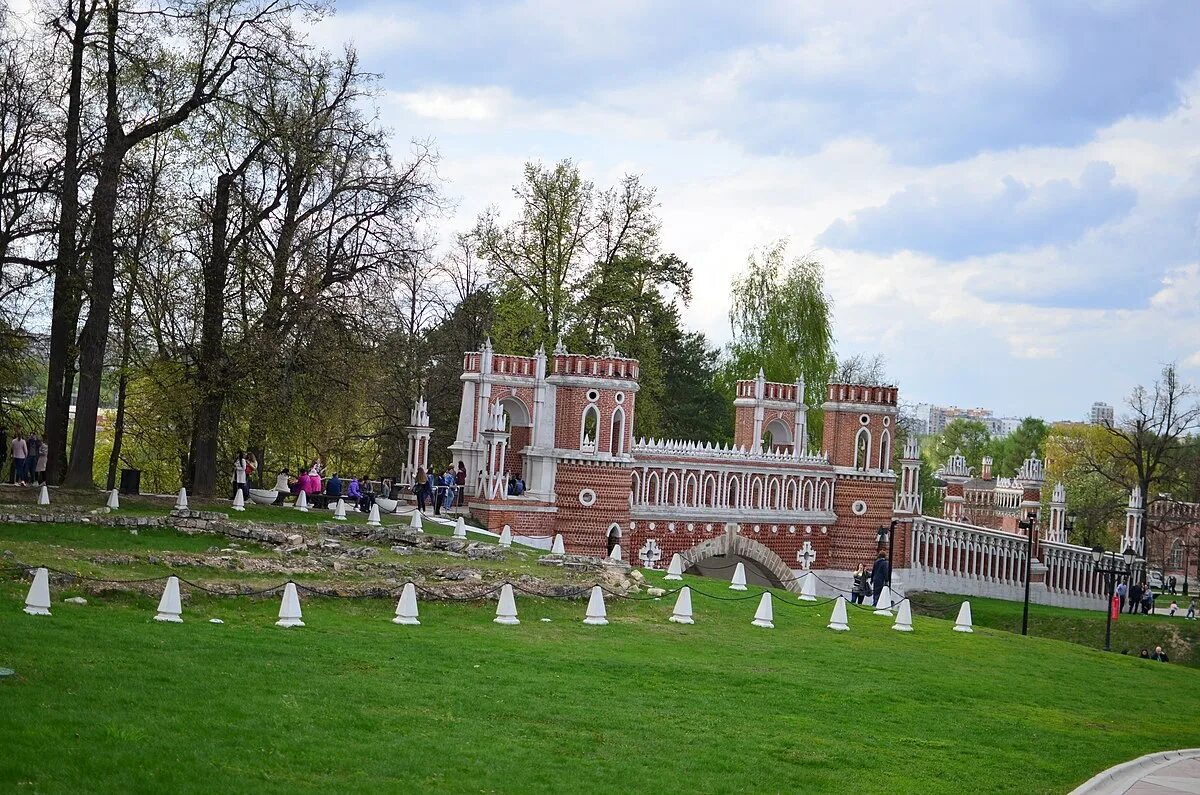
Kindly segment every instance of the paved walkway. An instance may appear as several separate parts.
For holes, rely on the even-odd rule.
[[[1193,795],[1200,795],[1200,748],[1174,751],[1152,754],[1122,764],[1100,773],[1075,790],[1071,795],[1168,795],[1172,793],[1189,793]]]

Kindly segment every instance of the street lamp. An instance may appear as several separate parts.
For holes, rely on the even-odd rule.
[[[1025,586],[1022,625],[1022,635],[1027,635],[1030,594],[1030,576],[1034,534],[1036,526],[1037,510],[1030,510],[1027,514],[1027,518],[1018,522],[1018,527],[1028,531],[1025,577]]]
[[[895,530],[898,520],[892,520],[889,526],[879,526],[877,530],[877,549],[882,548],[886,538],[888,546],[888,571],[887,584],[890,589],[892,582],[892,568],[894,549],[894,544]]]
[[[1094,572],[1107,576],[1106,628],[1104,651],[1111,651],[1111,637],[1112,603],[1115,590],[1117,575],[1130,573],[1136,556],[1132,547],[1127,547],[1119,558],[1113,553],[1108,553],[1100,546],[1096,546],[1091,550]],[[1101,565],[1107,555],[1110,562],[1108,566]],[[1122,560],[1124,564],[1123,568],[1117,566]]]
[[[1074,514],[1070,514],[1065,518],[1064,525],[1064,532],[1065,536],[1064,541],[1069,541],[1070,535],[1074,530],[1077,520],[1077,516]]]

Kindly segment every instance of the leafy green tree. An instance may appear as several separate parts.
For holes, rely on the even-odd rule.
[[[781,240],[750,253],[745,270],[732,282],[730,318],[732,336],[721,378],[722,385],[728,399],[732,400],[737,380],[754,376],[761,367],[768,380],[787,383],[803,376],[808,397],[815,403],[809,417],[810,443],[818,443],[821,432],[820,399],[837,362],[834,355],[830,297],[825,292],[823,270],[819,261],[810,256],[787,258],[787,242]]]
[[[989,453],[991,438],[987,428],[981,421],[958,418],[948,423],[942,433],[934,436],[930,448],[930,463],[936,469],[944,465],[949,457],[957,452],[965,457],[968,465],[978,473],[983,456]]]
[[[1044,459],[1044,444],[1050,429],[1044,420],[1026,416],[1014,431],[1005,437],[993,440],[990,454],[993,458],[993,471],[997,476],[1012,477],[1031,452],[1040,459]]]

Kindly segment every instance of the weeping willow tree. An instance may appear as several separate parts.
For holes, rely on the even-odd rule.
[[[819,261],[810,255],[787,259],[787,241],[781,240],[750,252],[745,270],[735,277],[731,285],[730,325],[732,333],[722,374],[723,387],[732,400],[737,379],[754,377],[761,366],[767,380],[788,383],[803,377],[811,406],[808,424],[811,446],[821,447],[822,417],[819,409],[828,381],[836,366],[831,301],[825,290],[823,269]]]

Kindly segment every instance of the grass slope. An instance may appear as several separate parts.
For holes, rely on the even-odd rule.
[[[1125,649],[1135,656],[1143,648],[1153,651],[1155,645],[1163,645],[1174,664],[1200,666],[1200,621],[1189,621],[1165,615],[1165,608],[1156,615],[1134,615],[1123,613],[1112,626],[1112,649],[1118,653]],[[1031,605],[1029,627],[1030,635],[1067,641],[1098,649],[1103,649],[1105,626],[1104,612]],[[1015,633],[1020,633],[1023,603],[923,592],[913,594],[914,610],[921,614],[953,620],[963,599],[970,598],[974,624]]]
[[[972,636],[953,632],[946,621],[918,616],[914,634],[893,633],[888,619],[853,610],[849,634],[826,630],[830,606],[802,607],[776,600],[776,630],[751,628],[757,593],[742,601],[716,601],[696,595],[696,626],[668,624],[671,601],[610,601],[610,627],[583,627],[583,604],[518,597],[522,626],[494,626],[492,604],[422,604],[422,627],[397,627],[388,622],[393,605],[381,600],[304,600],[306,629],[275,629],[276,600],[192,598],[186,601],[184,625],[153,623],[154,599],[132,596],[93,598],[86,608],[62,604],[56,591],[53,618],[22,615],[22,585],[0,583],[0,663],[19,672],[0,683],[0,788],[34,791],[292,791],[296,790],[485,791],[846,791],[860,786],[883,792],[1062,792],[1112,764],[1152,751],[1200,745],[1200,728],[1190,721],[1166,724],[1163,715],[1195,715],[1200,703],[1195,670],[1095,652],[1072,644],[982,629]],[[690,577],[689,583],[713,595],[734,596],[717,581]]]

